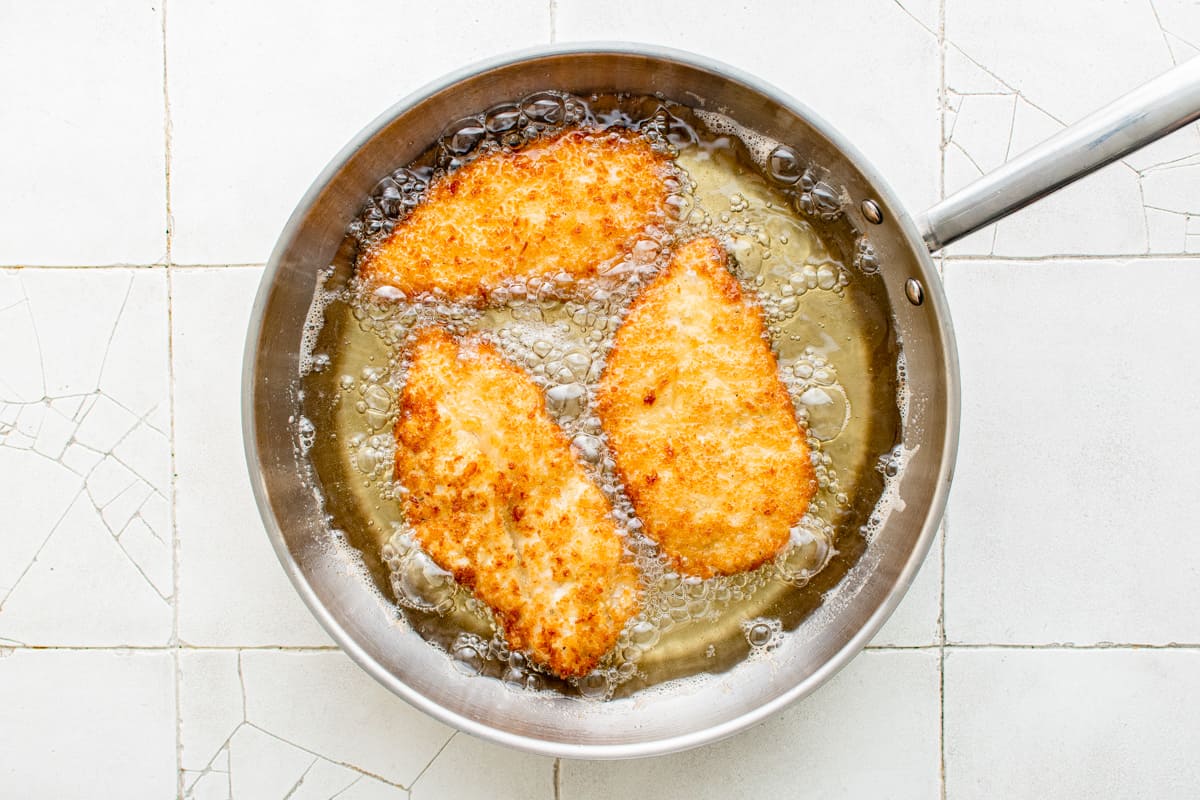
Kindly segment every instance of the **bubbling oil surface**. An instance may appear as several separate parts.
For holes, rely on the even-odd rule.
[[[771,651],[823,601],[864,549],[872,518],[894,470],[901,426],[901,354],[870,249],[844,219],[840,194],[799,151],[756,135],[729,119],[650,98],[613,95],[584,98],[547,91],[455,123],[418,160],[383,180],[352,225],[335,262],[321,280],[306,327],[303,351],[303,412],[296,435],[326,507],[331,530],[356,550],[375,589],[395,601],[401,617],[463,671],[505,681],[512,686],[596,699],[626,695],[681,678],[726,670]],[[594,673],[569,683],[543,672],[508,647],[489,610],[422,552],[403,518],[393,471],[395,445],[391,433],[407,368],[407,337],[422,324],[437,324],[457,334],[477,333],[491,340],[544,390],[547,409],[566,434],[585,468],[607,496],[643,578],[642,608]],[[756,571],[706,580],[677,574],[647,537],[619,481],[594,405],[595,392],[616,330],[633,297],[662,269],[677,244],[701,235],[716,235],[731,253],[734,275],[766,315],[769,340],[798,419],[806,431],[820,488],[809,510],[795,525],[786,552]],[[664,224],[648,228],[625,257],[588,280],[550,274],[505,284],[480,301],[453,303],[439,296],[407,297],[391,286],[371,290],[351,278],[357,254],[381,241],[423,197],[431,181],[486,152],[522,146],[570,125],[634,130],[675,160]]]

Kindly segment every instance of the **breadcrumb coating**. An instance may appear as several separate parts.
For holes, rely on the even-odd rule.
[[[594,274],[631,248],[645,227],[663,219],[670,165],[667,156],[654,152],[647,140],[631,132],[570,129],[517,151],[488,153],[431,185],[424,201],[411,212],[381,245],[366,254],[359,272],[370,283],[391,285],[410,295],[438,290],[453,299],[480,294],[511,279],[565,273],[575,278]]]
[[[478,339],[457,340],[439,329],[428,328],[417,334],[396,426],[395,477],[404,488],[403,509],[417,539],[435,561],[492,608],[510,646],[561,677],[585,676],[616,643],[622,625],[639,610],[638,576],[612,517],[608,500],[589,478],[562,431],[548,415],[541,389],[488,342]]]
[[[598,413],[613,450],[617,469],[644,528],[683,573],[704,577],[732,574],[756,568],[778,554],[788,544],[791,527],[804,515],[817,489],[809,449],[767,343],[761,307],[744,295],[726,266],[728,257],[717,240],[704,237],[681,246],[668,266],[635,300],[616,338],[598,391]]]

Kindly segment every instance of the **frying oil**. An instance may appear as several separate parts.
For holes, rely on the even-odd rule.
[[[770,651],[816,608],[863,551],[871,517],[895,468],[901,421],[901,357],[872,255],[841,214],[842,197],[798,151],[759,136],[722,116],[642,97],[600,95],[587,98],[544,92],[455,123],[419,160],[383,180],[350,227],[336,262],[321,280],[304,332],[304,413],[296,437],[310,462],[333,529],[358,551],[377,589],[395,601],[403,619],[463,671],[502,680],[513,686],[603,700],[706,672],[722,671]],[[586,470],[605,493],[643,579],[642,608],[594,673],[568,683],[544,673],[508,648],[488,609],[422,552],[403,518],[393,475],[394,443],[391,432],[407,367],[405,342],[415,327],[428,323],[488,338],[544,389],[547,410],[562,428]],[[673,246],[700,235],[717,235],[732,255],[731,265],[746,294],[761,304],[780,374],[809,443],[819,488],[809,511],[796,521],[789,546],[776,560],[753,572],[707,580],[677,574],[645,535],[620,482],[594,406],[595,392],[616,330],[633,298],[669,261]],[[484,302],[451,303],[440,297],[407,297],[391,286],[370,290],[351,279],[357,254],[381,240],[422,198],[431,181],[485,152],[521,146],[569,125],[634,129],[675,160],[664,224],[647,228],[625,257],[590,279],[545,274],[491,290]]]

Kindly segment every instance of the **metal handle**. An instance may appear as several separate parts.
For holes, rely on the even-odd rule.
[[[916,222],[931,253],[952,242],[990,224],[1034,202],[1068,184],[1200,118],[1200,58],[1195,58],[1152,80],[1060,132],[928,209]]]

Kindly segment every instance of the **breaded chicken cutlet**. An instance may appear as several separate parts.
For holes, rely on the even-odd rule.
[[[803,516],[817,488],[809,451],[764,335],[762,309],[746,297],[726,267],[727,255],[716,239],[703,238],[681,246],[666,269],[636,298],[617,334],[598,392],[598,412],[613,451],[618,472],[644,528],[682,573],[703,577],[726,575],[756,568],[778,554],[788,544],[790,528]]]
[[[431,185],[424,201],[399,223],[389,237],[362,260],[359,273],[370,283],[391,285],[410,295],[439,290],[453,299],[476,295],[514,278],[565,273],[575,278],[594,274],[609,261],[630,250],[640,232],[662,217],[670,168],[667,156],[654,152],[646,140],[630,132],[604,132],[570,129],[517,151],[488,153]]]
[[[403,509],[417,539],[433,559],[492,608],[510,646],[562,677],[585,676],[615,644],[622,626],[638,610],[638,576],[610,514],[610,505],[600,489],[589,479],[566,438],[547,413],[541,390],[491,344],[475,338],[460,342],[439,329],[427,328],[417,334],[397,422],[395,476],[404,489]]]

